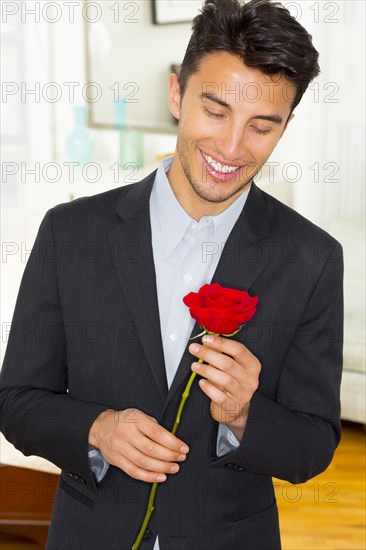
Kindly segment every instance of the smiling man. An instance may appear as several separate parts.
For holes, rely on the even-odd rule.
[[[169,107],[179,122],[176,152],[139,183],[53,207],[45,214],[22,280],[1,376],[0,415],[3,434],[25,454],[43,456],[62,468],[46,550],[130,550],[138,534],[146,509],[151,483],[158,482],[154,512],[141,540],[141,550],[279,550],[281,546],[278,514],[272,476],[294,483],[305,482],[328,468],[341,436],[339,393],[342,367],[343,316],[343,258],[341,245],[327,233],[257,187],[253,180],[280,140],[311,80],[319,73],[318,55],[307,32],[281,4],[258,0],[242,5],[235,0],[207,0],[193,23],[193,32],[178,76],[169,77]],[[201,332],[181,300],[210,281],[260,297],[254,319],[231,339],[216,338],[189,345],[189,339]],[[180,399],[192,371],[199,373],[199,381],[193,385],[176,436],[171,433]],[[98,251],[97,261],[89,262],[83,253],[91,243]],[[90,324],[98,329],[96,338],[88,338]],[[48,327],[58,328],[57,337],[49,337]]]

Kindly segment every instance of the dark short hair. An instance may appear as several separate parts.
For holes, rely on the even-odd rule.
[[[300,101],[309,84],[320,72],[318,61],[319,55],[312,43],[312,37],[281,3],[268,0],[252,0],[242,6],[238,0],[206,0],[198,15],[194,18],[192,26],[193,31],[180,69],[179,80],[181,95],[183,97],[189,77],[199,70],[200,61],[208,54],[223,51],[236,55],[247,66],[257,69],[266,75],[275,75],[282,76],[296,86],[296,94],[291,107],[291,113]]]

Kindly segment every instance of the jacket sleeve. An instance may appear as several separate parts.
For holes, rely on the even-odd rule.
[[[56,245],[54,241],[51,209],[46,214],[41,224],[23,275],[16,303],[3,366],[0,376],[0,429],[11,443],[26,456],[33,455],[45,458],[83,482],[84,486],[96,492],[96,487],[88,457],[88,437],[91,424],[100,413],[108,408],[100,404],[79,401],[68,396],[68,384],[66,343],[62,311],[59,297],[55,257]]]
[[[325,470],[330,463],[341,436],[340,407],[340,387],[342,371],[343,329],[343,252],[341,244],[334,240],[335,244],[325,263],[308,303],[301,321],[294,336],[282,368],[274,400],[260,391],[260,384],[250,403],[248,418],[243,437],[238,448],[233,452],[216,460],[212,453],[211,467],[226,467],[238,470],[246,470],[279,478],[294,483],[305,482]]]

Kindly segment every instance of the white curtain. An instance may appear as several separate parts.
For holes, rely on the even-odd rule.
[[[334,2],[296,2],[302,7],[302,17],[301,21],[313,37],[314,44],[320,53],[320,61],[321,73],[307,91],[298,110],[299,125],[296,142],[297,151],[292,152],[302,160],[303,174],[301,180],[294,184],[294,204],[295,209],[319,225],[327,227],[333,219],[363,219],[365,214],[365,166],[364,162],[365,142],[364,122],[365,118],[365,2],[356,0],[347,0]]]

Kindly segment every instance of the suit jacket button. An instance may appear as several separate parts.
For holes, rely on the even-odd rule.
[[[86,480],[83,478],[79,476],[76,476],[76,479],[79,483],[86,484]]]
[[[223,466],[229,469],[235,469],[235,464],[231,463],[227,463]]]
[[[147,540],[151,539],[152,535],[151,531],[148,529],[146,529],[144,534],[142,538],[142,540]]]

